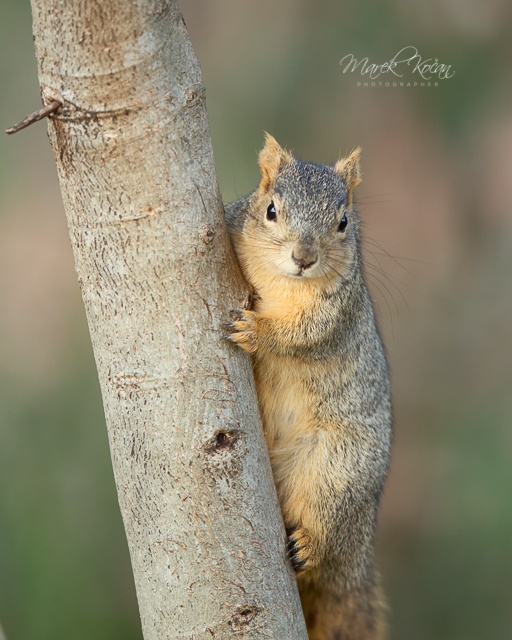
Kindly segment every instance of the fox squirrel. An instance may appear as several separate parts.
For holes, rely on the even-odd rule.
[[[353,191],[360,181],[359,148],[333,166],[302,162],[286,151],[268,133],[259,157],[261,181],[256,192],[225,207],[228,227],[244,276],[255,292],[253,310],[233,311],[227,337],[253,356],[258,401],[278,495],[288,535],[290,556],[295,569],[310,640],[380,640],[385,637],[384,604],[374,566],[374,537],[378,504],[388,470],[392,432],[392,419],[388,366],[363,273],[358,216],[354,209]]]

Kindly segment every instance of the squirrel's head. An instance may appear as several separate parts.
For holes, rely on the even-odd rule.
[[[260,257],[258,271],[267,271],[296,280],[309,281],[321,279],[334,283],[350,277],[358,251],[358,219],[353,207],[353,193],[356,186],[361,182],[359,161],[360,149],[354,150],[347,158],[339,160],[334,166],[328,166],[302,162],[283,149],[272,136],[266,134],[265,144],[259,155],[259,164],[261,171],[261,181],[251,204],[251,219],[247,221],[246,230],[250,235],[256,252]]]

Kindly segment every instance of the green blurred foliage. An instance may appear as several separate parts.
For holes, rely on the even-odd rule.
[[[25,393],[23,381],[1,380],[6,399],[2,410],[3,438],[0,459],[4,491],[1,503],[0,600],[4,625],[10,638],[139,638],[140,634],[133,584],[114,487],[105,428],[94,365],[89,349],[75,348],[80,367],[74,362],[63,369],[58,388],[43,393]]]
[[[331,162],[355,145],[363,145],[364,179],[358,199],[366,237],[366,261],[392,366],[397,435],[392,471],[384,500],[379,535],[379,556],[391,610],[393,640],[461,640],[510,638],[512,585],[512,399],[511,282],[512,272],[512,173],[511,6],[497,0],[478,3],[451,0],[323,3],[302,0],[249,3],[221,0],[214,3],[182,0],[182,7],[204,76],[219,181],[226,202],[251,190],[258,181],[256,157],[265,129],[305,159]],[[141,638],[140,628],[126,542],[117,504],[98,384],[74,271],[53,161],[42,123],[12,138],[0,137],[0,484],[0,617],[9,639]],[[27,1],[4,0],[0,6],[0,123],[4,129],[40,105]],[[407,44],[452,66],[456,74],[435,88],[357,87],[357,75],[343,74],[338,61],[348,53],[382,63]]]

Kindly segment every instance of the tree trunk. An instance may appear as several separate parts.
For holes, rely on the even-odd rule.
[[[249,359],[221,340],[220,326],[230,309],[242,306],[246,295],[228,238],[215,174],[200,71],[179,10],[173,0],[32,0],[34,33],[43,103],[56,99],[63,103],[62,111],[49,121],[49,133],[55,154],[62,193],[100,381],[120,506],[128,539],[145,639],[248,637],[299,640],[307,637],[294,579],[285,558],[285,536],[259,420]]]

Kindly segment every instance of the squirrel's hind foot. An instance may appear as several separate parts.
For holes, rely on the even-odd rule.
[[[308,529],[296,526],[287,528],[288,542],[288,554],[296,573],[301,573],[313,567],[317,563],[311,536]]]

